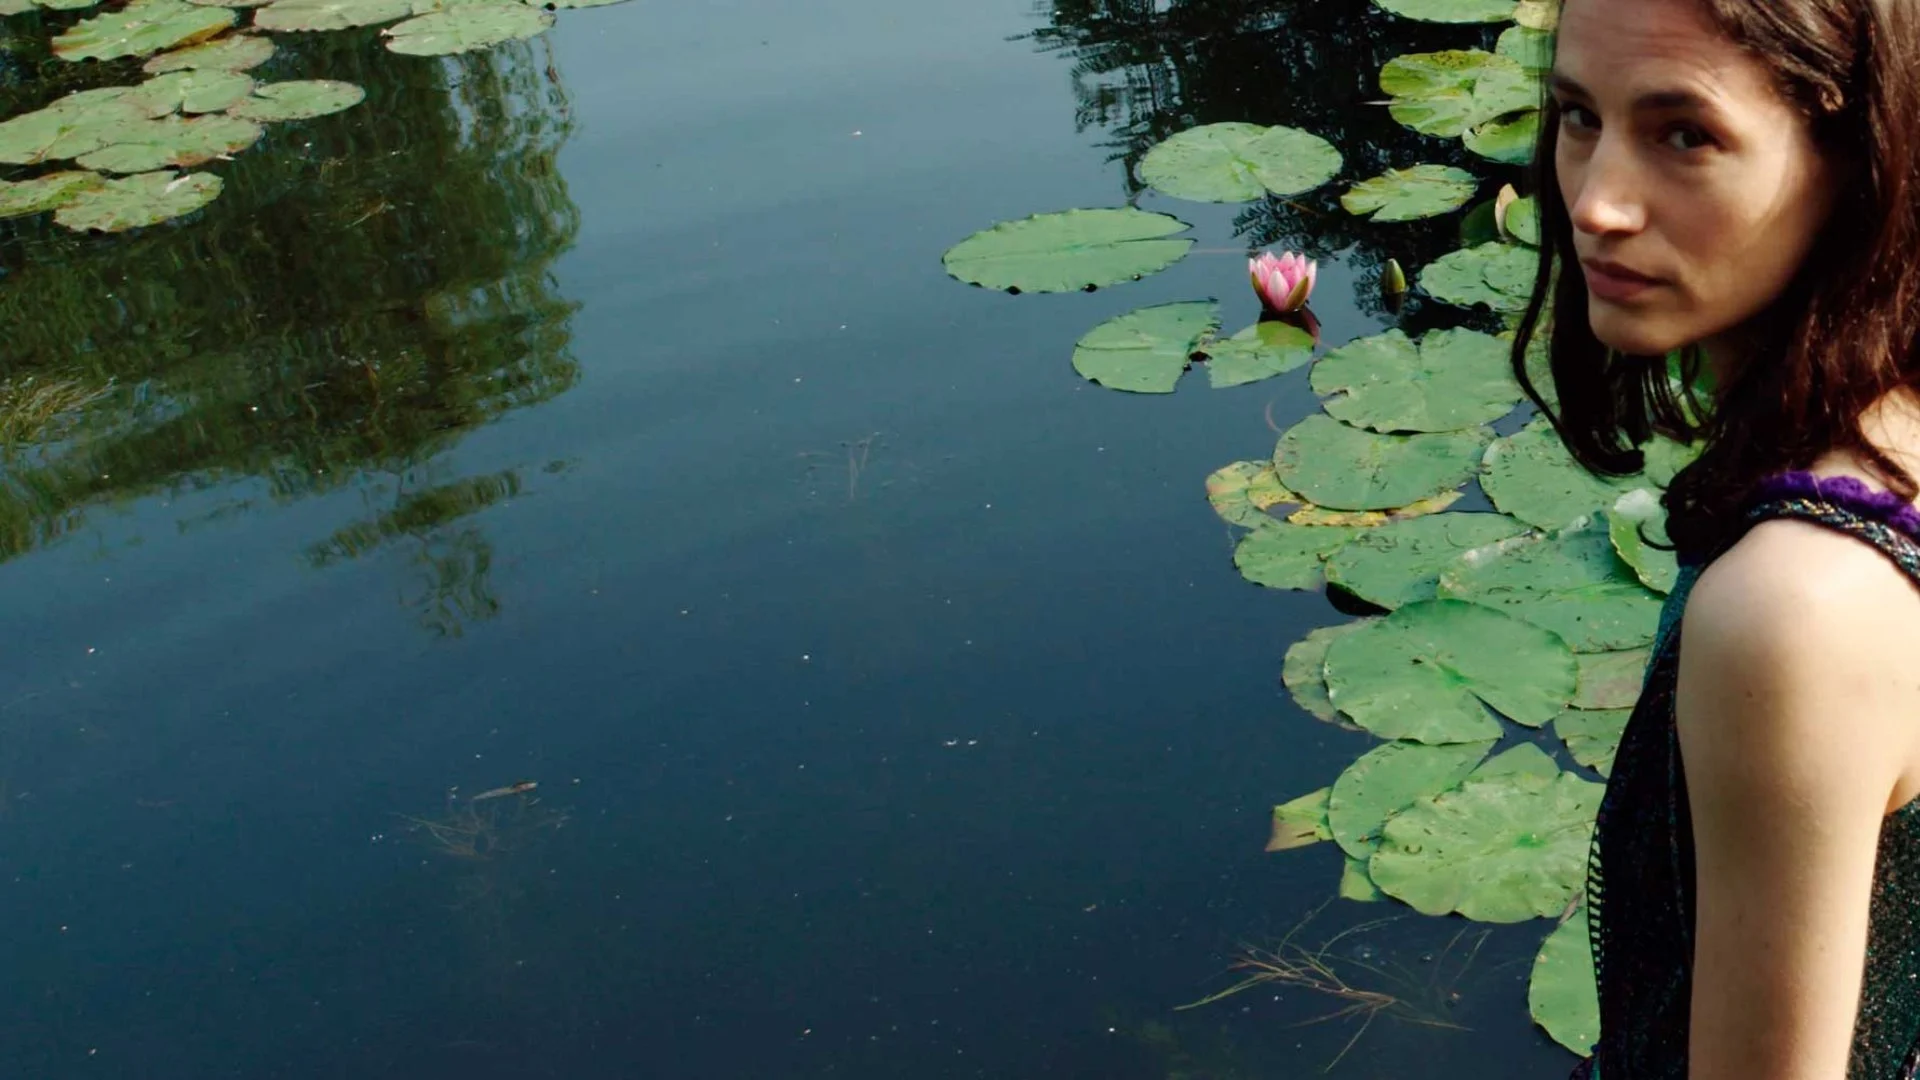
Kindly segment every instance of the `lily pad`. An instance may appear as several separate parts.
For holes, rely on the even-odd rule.
[[[238,102],[229,110],[232,115],[259,122],[279,122],[310,119],[341,111],[359,103],[367,96],[362,88],[352,83],[330,80],[302,80],[265,84],[255,89],[252,96]]]
[[[1508,164],[1524,165],[1532,160],[1539,137],[1540,127],[1540,113],[1538,109],[1530,109],[1484,121],[1469,128],[1463,135],[1463,143],[1472,152],[1491,161]]]
[[[1529,1010],[1533,1019],[1557,1042],[1582,1057],[1591,1053],[1598,1037],[1600,1018],[1588,916],[1584,904],[1548,936],[1534,962],[1529,983]]]
[[[1301,501],[1279,483],[1270,460],[1236,462],[1217,470],[1206,479],[1206,486],[1209,502],[1221,518],[1231,524],[1252,528],[1275,521],[1265,511],[1276,505],[1295,503]]]
[[[1306,503],[1287,516],[1286,520],[1293,524],[1322,526],[1329,525],[1346,525],[1370,529],[1396,522],[1444,512],[1465,494],[1460,490],[1451,490],[1387,511],[1359,511],[1333,510]]]
[[[1651,643],[1657,627],[1662,599],[1642,585],[1614,552],[1606,520],[1597,514],[1555,534],[1517,537],[1467,553],[1440,574],[1439,594],[1503,610],[1557,634],[1578,653],[1630,649]]]
[[[253,22],[255,28],[272,31],[314,31],[337,30],[389,22],[416,14],[417,9],[430,7],[415,0],[275,0],[255,12]]]
[[[85,19],[52,40],[56,56],[71,61],[141,56],[209,39],[235,24],[237,17],[227,9],[199,7],[176,0],[133,0],[123,9]]]
[[[554,17],[551,13],[522,3],[468,2],[415,17],[384,30],[389,51],[409,55],[447,55],[485,49],[506,41],[535,37],[553,25]]]
[[[1513,82],[1528,77],[1518,60],[1476,49],[1400,55],[1384,64],[1379,77],[1379,88],[1391,97],[1388,110],[1396,121],[1420,133],[1449,138],[1460,137],[1471,127],[1513,110]],[[1481,81],[1490,81],[1487,93],[1477,93]]]
[[[1665,527],[1666,513],[1657,493],[1649,488],[1639,488],[1621,495],[1615,502],[1608,516],[1610,535],[1615,551],[1646,587],[1662,594],[1669,594],[1676,584],[1679,571],[1676,552],[1664,546],[1670,543]]]
[[[1629,708],[1639,699],[1650,654],[1649,648],[1636,649],[1579,655],[1579,686],[1572,705],[1579,709],[1606,709]]]
[[[1319,506],[1348,510],[1392,509],[1457,488],[1470,477],[1492,434],[1484,429],[1438,434],[1389,435],[1359,429],[1317,413],[1285,432],[1275,452],[1276,470],[1283,484]]]
[[[1172,393],[1203,338],[1219,326],[1219,307],[1211,301],[1169,303],[1138,309],[1096,326],[1078,341],[1073,358],[1074,368],[1084,377],[1108,388],[1138,393]]]
[[[1328,559],[1325,572],[1328,583],[1371,604],[1391,610],[1416,601],[1436,598],[1439,574],[1463,553],[1528,531],[1525,524],[1504,515],[1481,513],[1446,513],[1389,524],[1360,535]]]
[[[1325,788],[1274,807],[1271,835],[1264,850],[1271,852],[1293,849],[1332,839],[1333,835],[1328,824],[1328,800],[1332,789]]]
[[[1072,210],[1001,223],[964,240],[944,255],[945,268],[956,279],[989,288],[1031,292],[1065,292],[1115,284],[1156,273],[1182,258],[1193,242],[1191,238],[1165,239],[1189,227],[1174,217],[1129,208]]]
[[[1373,0],[1376,5],[1386,11],[1413,20],[1437,23],[1493,23],[1509,21],[1513,16],[1514,8],[1513,0]]]
[[[1214,123],[1182,132],[1150,149],[1137,169],[1141,182],[1174,197],[1207,202],[1245,202],[1271,194],[1282,196],[1296,195],[1321,186],[1339,172],[1343,160],[1338,150],[1324,139],[1299,129],[1243,123]]]
[[[1482,465],[1481,485],[1497,509],[1539,528],[1556,529],[1593,511],[1609,507],[1623,494],[1640,485],[1630,478],[1601,479],[1586,471],[1573,458],[1545,418],[1540,416],[1511,436],[1495,440],[1487,450]]]
[[[1322,564],[1326,558],[1353,538],[1360,530],[1336,526],[1305,526],[1276,523],[1260,526],[1239,541],[1234,552],[1235,565],[1247,580],[1267,587],[1304,591],[1318,588],[1322,579]]]
[[[1554,46],[1552,33],[1517,25],[1502,32],[1495,47],[1496,54],[1509,57],[1519,62],[1523,68],[1531,72],[1545,72],[1552,67]]]
[[[1594,769],[1603,776],[1609,776],[1622,734],[1632,714],[1632,708],[1611,709],[1572,709],[1555,718],[1553,726],[1576,762]]]
[[[1644,469],[1647,479],[1654,485],[1663,490],[1669,486],[1680,471],[1695,460],[1703,448],[1697,444],[1685,444],[1663,436],[1657,436],[1642,447],[1644,454]]]
[[[1383,175],[1355,184],[1340,200],[1347,212],[1360,216],[1371,215],[1375,222],[1394,222],[1428,218],[1452,211],[1465,204],[1478,189],[1480,180],[1471,173],[1450,166],[1422,164],[1403,169],[1391,169]]]
[[[224,115],[189,117],[170,116],[150,121],[128,132],[124,139],[80,157],[76,162],[86,168],[118,173],[145,173],[170,167],[188,167],[228,155],[250,146],[262,136],[264,129],[251,121]]]
[[[1469,779],[1483,780],[1507,775],[1524,774],[1550,780],[1560,773],[1560,768],[1548,754],[1534,743],[1521,743],[1485,761],[1474,770]]]
[[[277,49],[269,38],[260,34],[234,33],[207,42],[154,56],[143,65],[143,71],[155,75],[191,69],[205,70],[246,71],[258,66],[272,57]]]
[[[145,109],[151,117],[161,117],[178,111],[193,114],[223,111],[253,91],[254,81],[250,76],[241,73],[215,69],[189,69],[162,74],[128,90],[122,99]]]
[[[1375,902],[1385,899],[1384,895],[1373,883],[1368,873],[1366,860],[1349,855],[1345,858],[1342,875],[1338,887],[1338,894],[1341,898],[1359,902]]]
[[[1560,0],[1519,0],[1513,15],[1516,22],[1520,27],[1543,32],[1550,32],[1557,28],[1559,14]]]
[[[1427,265],[1419,274],[1419,285],[1437,300],[1463,307],[1484,305],[1498,312],[1519,312],[1525,309],[1530,299],[1539,256],[1533,248],[1495,242],[1452,252]]]
[[[1535,728],[1558,716],[1575,694],[1577,673],[1573,655],[1559,636],[1492,608],[1450,599],[1410,602],[1379,621],[1333,642],[1325,661],[1328,690],[1334,707],[1363,727],[1382,737],[1432,743],[1468,742],[1499,737],[1503,728],[1487,708]]]
[[[0,219],[31,215],[53,210],[66,203],[79,192],[99,186],[105,182],[98,174],[88,171],[65,171],[18,182],[0,182]]]
[[[98,187],[77,192],[55,215],[58,224],[77,231],[118,232],[154,224],[185,215],[203,207],[218,197],[224,185],[219,177],[208,173],[178,174],[162,171],[107,181]]]
[[[1505,211],[1503,225],[1512,238],[1524,244],[1537,248],[1541,242],[1540,224],[1537,200],[1531,196],[1514,200]]]
[[[1277,320],[1265,320],[1241,331],[1230,338],[1207,343],[1200,348],[1207,358],[1207,372],[1213,388],[1223,388],[1255,382],[1294,370],[1311,360],[1315,342],[1312,334],[1297,326]]]
[[[1330,788],[1326,819],[1333,837],[1347,855],[1364,859],[1376,848],[1381,827],[1394,815],[1419,800],[1454,787],[1472,773],[1494,744],[1490,740],[1446,745],[1426,745],[1409,742],[1392,742],[1368,751],[1347,768]]]
[[[1359,730],[1344,721],[1328,696],[1325,677],[1325,656],[1333,642],[1371,623],[1372,619],[1363,619],[1331,627],[1317,628],[1289,648],[1284,659],[1282,681],[1297,704],[1316,719],[1355,730]]]
[[[1388,820],[1382,830],[1382,843],[1369,862],[1370,876],[1382,890],[1430,916],[1455,913],[1484,922],[1509,923],[1561,914],[1584,880],[1592,828],[1603,788],[1564,771],[1549,780],[1523,771],[1485,779],[1467,779],[1457,789],[1422,799]]]
[[[145,108],[118,99],[123,88],[115,88],[116,94],[104,97],[87,92],[60,99],[45,108],[0,122],[0,164],[30,164],[73,157],[99,149],[124,131],[145,123],[149,118]]]
[[[1476,428],[1510,413],[1525,395],[1511,372],[1511,346],[1489,335],[1466,329],[1431,330],[1417,345],[1397,328],[1376,336],[1358,339],[1324,356],[1310,373],[1313,391],[1328,398],[1323,406],[1336,420],[1381,432],[1446,432]]]

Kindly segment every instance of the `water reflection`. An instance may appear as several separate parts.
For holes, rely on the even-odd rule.
[[[1380,67],[1400,53],[1493,45],[1494,31],[1482,27],[1426,25],[1395,18],[1365,4],[1330,4],[1304,0],[1051,0],[1035,9],[1042,26],[1029,36],[1039,49],[1070,56],[1078,129],[1104,128],[1130,200],[1144,193],[1134,170],[1150,147],[1183,130],[1217,121],[1283,124],[1308,130],[1340,147],[1346,161],[1338,182],[1296,199],[1266,198],[1243,207],[1233,225],[1248,247],[1298,249],[1321,255],[1336,252],[1375,283],[1388,257],[1416,267],[1460,246],[1452,220],[1375,224],[1344,212],[1337,198],[1351,183],[1393,168],[1427,162],[1462,166],[1482,175],[1502,172],[1464,150],[1459,141],[1425,137],[1400,126],[1386,113],[1377,81]],[[1358,291],[1359,306],[1376,316],[1390,315],[1376,288]]]
[[[73,235],[41,217],[0,222],[0,325],[5,327],[5,368],[0,370],[0,558],[14,558],[76,531],[95,508],[137,497],[264,480],[264,499],[235,498],[180,525],[201,528],[259,505],[359,487],[370,513],[309,547],[308,561],[320,568],[396,542],[413,544],[420,581],[401,589],[402,601],[439,634],[498,610],[486,577],[492,547],[466,517],[520,491],[517,472],[455,478],[442,456],[468,433],[509,411],[548,400],[576,384],[580,369],[569,351],[573,304],[561,295],[550,270],[581,224],[554,160],[572,125],[567,94],[544,42],[518,43],[437,63],[399,62],[368,32],[287,36],[262,78],[330,77],[365,85],[369,101],[346,114],[277,129],[268,143],[217,167],[227,181],[227,194],[199,217],[117,238]],[[68,90],[79,68],[44,56],[45,32],[14,36],[0,88],[0,115],[19,111]]]

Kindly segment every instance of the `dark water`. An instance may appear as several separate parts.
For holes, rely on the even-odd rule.
[[[1225,208],[1141,198],[1195,223],[1202,251],[1161,276],[1094,295],[1005,297],[948,280],[939,253],[994,220],[1129,200],[1128,162],[1159,137],[1215,119],[1295,123],[1335,138],[1354,178],[1387,163],[1449,159],[1364,104],[1380,61],[1458,39],[1377,20],[1358,3],[845,0],[638,2],[568,15],[549,39],[443,65],[383,53],[374,33],[303,37],[270,73],[354,79],[370,89],[367,106],[283,132],[222,168],[229,192],[196,221],[119,238],[76,238],[41,220],[0,224],[0,321],[9,409],[57,417],[6,431],[0,565],[0,1077],[1293,1077],[1319,1074],[1360,1028],[1319,995],[1251,993],[1191,1012],[1172,1009],[1218,988],[1237,944],[1272,943],[1326,902],[1339,871],[1335,850],[1262,855],[1268,806],[1323,784],[1365,744],[1299,714],[1276,685],[1282,651],[1306,629],[1342,618],[1319,597],[1261,591],[1238,577],[1200,481],[1312,407],[1304,372],[1246,389],[1139,399],[1082,383],[1066,362],[1075,338],[1102,319],[1146,303],[1217,295],[1250,321],[1240,253],[1254,243],[1305,247],[1326,259],[1316,303],[1330,344],[1382,326],[1370,281],[1388,254],[1412,265],[1452,246],[1451,225],[1373,227],[1329,214],[1330,198]],[[1396,992],[1444,1028],[1379,1017],[1333,1070],[1356,1077],[1550,1077],[1571,1063],[1525,1023],[1525,978],[1538,930],[1497,931],[1468,964],[1459,922],[1410,918],[1348,938],[1340,954],[1408,970]],[[62,91],[0,53],[7,114]],[[1302,931],[1314,940],[1393,911],[1340,901]],[[533,798],[447,802],[525,778]]]

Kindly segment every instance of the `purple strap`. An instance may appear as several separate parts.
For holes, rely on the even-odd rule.
[[[1834,504],[1863,516],[1881,521],[1916,540],[1920,540],[1920,510],[1894,492],[1876,489],[1857,478],[1849,476],[1822,476],[1803,471],[1793,471],[1775,475],[1758,484],[1750,502],[1757,503],[1783,499],[1806,498]]]

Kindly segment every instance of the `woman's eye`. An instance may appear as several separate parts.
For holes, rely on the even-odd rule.
[[[1565,126],[1580,130],[1592,130],[1598,127],[1598,118],[1591,111],[1580,105],[1568,104],[1562,104],[1560,108],[1563,122]]]
[[[1712,138],[1699,128],[1686,125],[1681,125],[1670,129],[1662,138],[1662,143],[1672,149],[1685,152],[1701,149],[1713,144]]]

